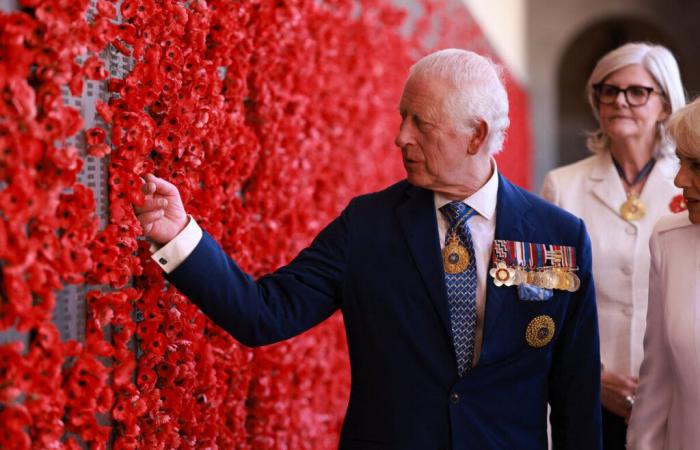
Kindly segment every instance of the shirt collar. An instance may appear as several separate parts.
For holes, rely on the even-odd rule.
[[[466,204],[487,220],[491,220],[495,213],[497,199],[498,187],[499,183],[497,165],[495,159],[491,158],[492,174],[488,181],[478,190],[470,196],[462,200]],[[435,194],[435,204],[437,209],[452,201],[436,192]]]

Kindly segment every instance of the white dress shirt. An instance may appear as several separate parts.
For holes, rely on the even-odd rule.
[[[166,273],[170,273],[174,270],[190,255],[201,239],[203,235],[202,230],[193,218],[189,215],[189,221],[187,225],[178,235],[165,245],[159,248],[156,244],[152,244],[150,250],[152,254],[151,257],[161,268]]]

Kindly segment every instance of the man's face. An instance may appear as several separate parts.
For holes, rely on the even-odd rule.
[[[452,119],[443,108],[443,101],[452,93],[450,88],[441,80],[429,80],[418,76],[409,78],[404,89],[399,108],[402,119],[400,130],[394,142],[401,150],[408,180],[411,184],[439,192],[449,191],[451,187],[464,184],[464,178],[468,173],[470,134],[455,132]]]
[[[683,189],[683,194],[689,213],[690,221],[695,224],[700,224],[700,158],[693,156],[679,148],[677,154],[680,160],[680,168],[675,178],[674,182],[678,187]]]

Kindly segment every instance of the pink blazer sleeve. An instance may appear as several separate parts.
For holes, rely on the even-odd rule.
[[[651,258],[647,320],[647,326],[644,339],[644,357],[640,370],[640,380],[627,434],[628,450],[660,450],[664,448],[666,437],[667,420],[672,399],[672,373],[670,367],[670,349],[667,336],[665,312],[667,300],[664,296],[667,291],[665,285],[667,281],[663,272],[663,255],[658,243],[658,234],[654,233],[650,242]]]

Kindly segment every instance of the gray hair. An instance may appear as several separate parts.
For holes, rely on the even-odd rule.
[[[668,133],[678,146],[680,154],[695,158],[700,158],[700,98],[697,98],[691,103],[675,112],[668,121],[667,129]]]
[[[638,42],[632,42],[624,45],[613,50],[602,57],[597,63],[587,82],[586,89],[587,98],[595,117],[599,122],[599,105],[595,97],[594,86],[604,80],[612,73],[626,66],[638,64],[648,71],[664,93],[664,100],[672,113],[683,107],[686,102],[685,92],[683,87],[677,62],[672,53],[666,48],[662,46]],[[592,152],[596,153],[609,150],[610,143],[609,138],[600,127],[595,131],[588,133],[587,146]],[[660,122],[657,133],[657,151],[661,154],[668,155],[673,153],[673,145],[668,138],[664,124]]]
[[[507,94],[501,78],[501,68],[489,59],[473,52],[459,49],[444,49],[425,56],[411,67],[409,78],[416,76],[429,78],[437,78],[449,84],[455,93],[445,100],[443,107],[453,121],[452,126],[459,132],[471,132],[478,121],[483,120],[488,126],[489,133],[484,146],[489,154],[495,154],[501,150],[509,122],[508,113],[509,107]]]

